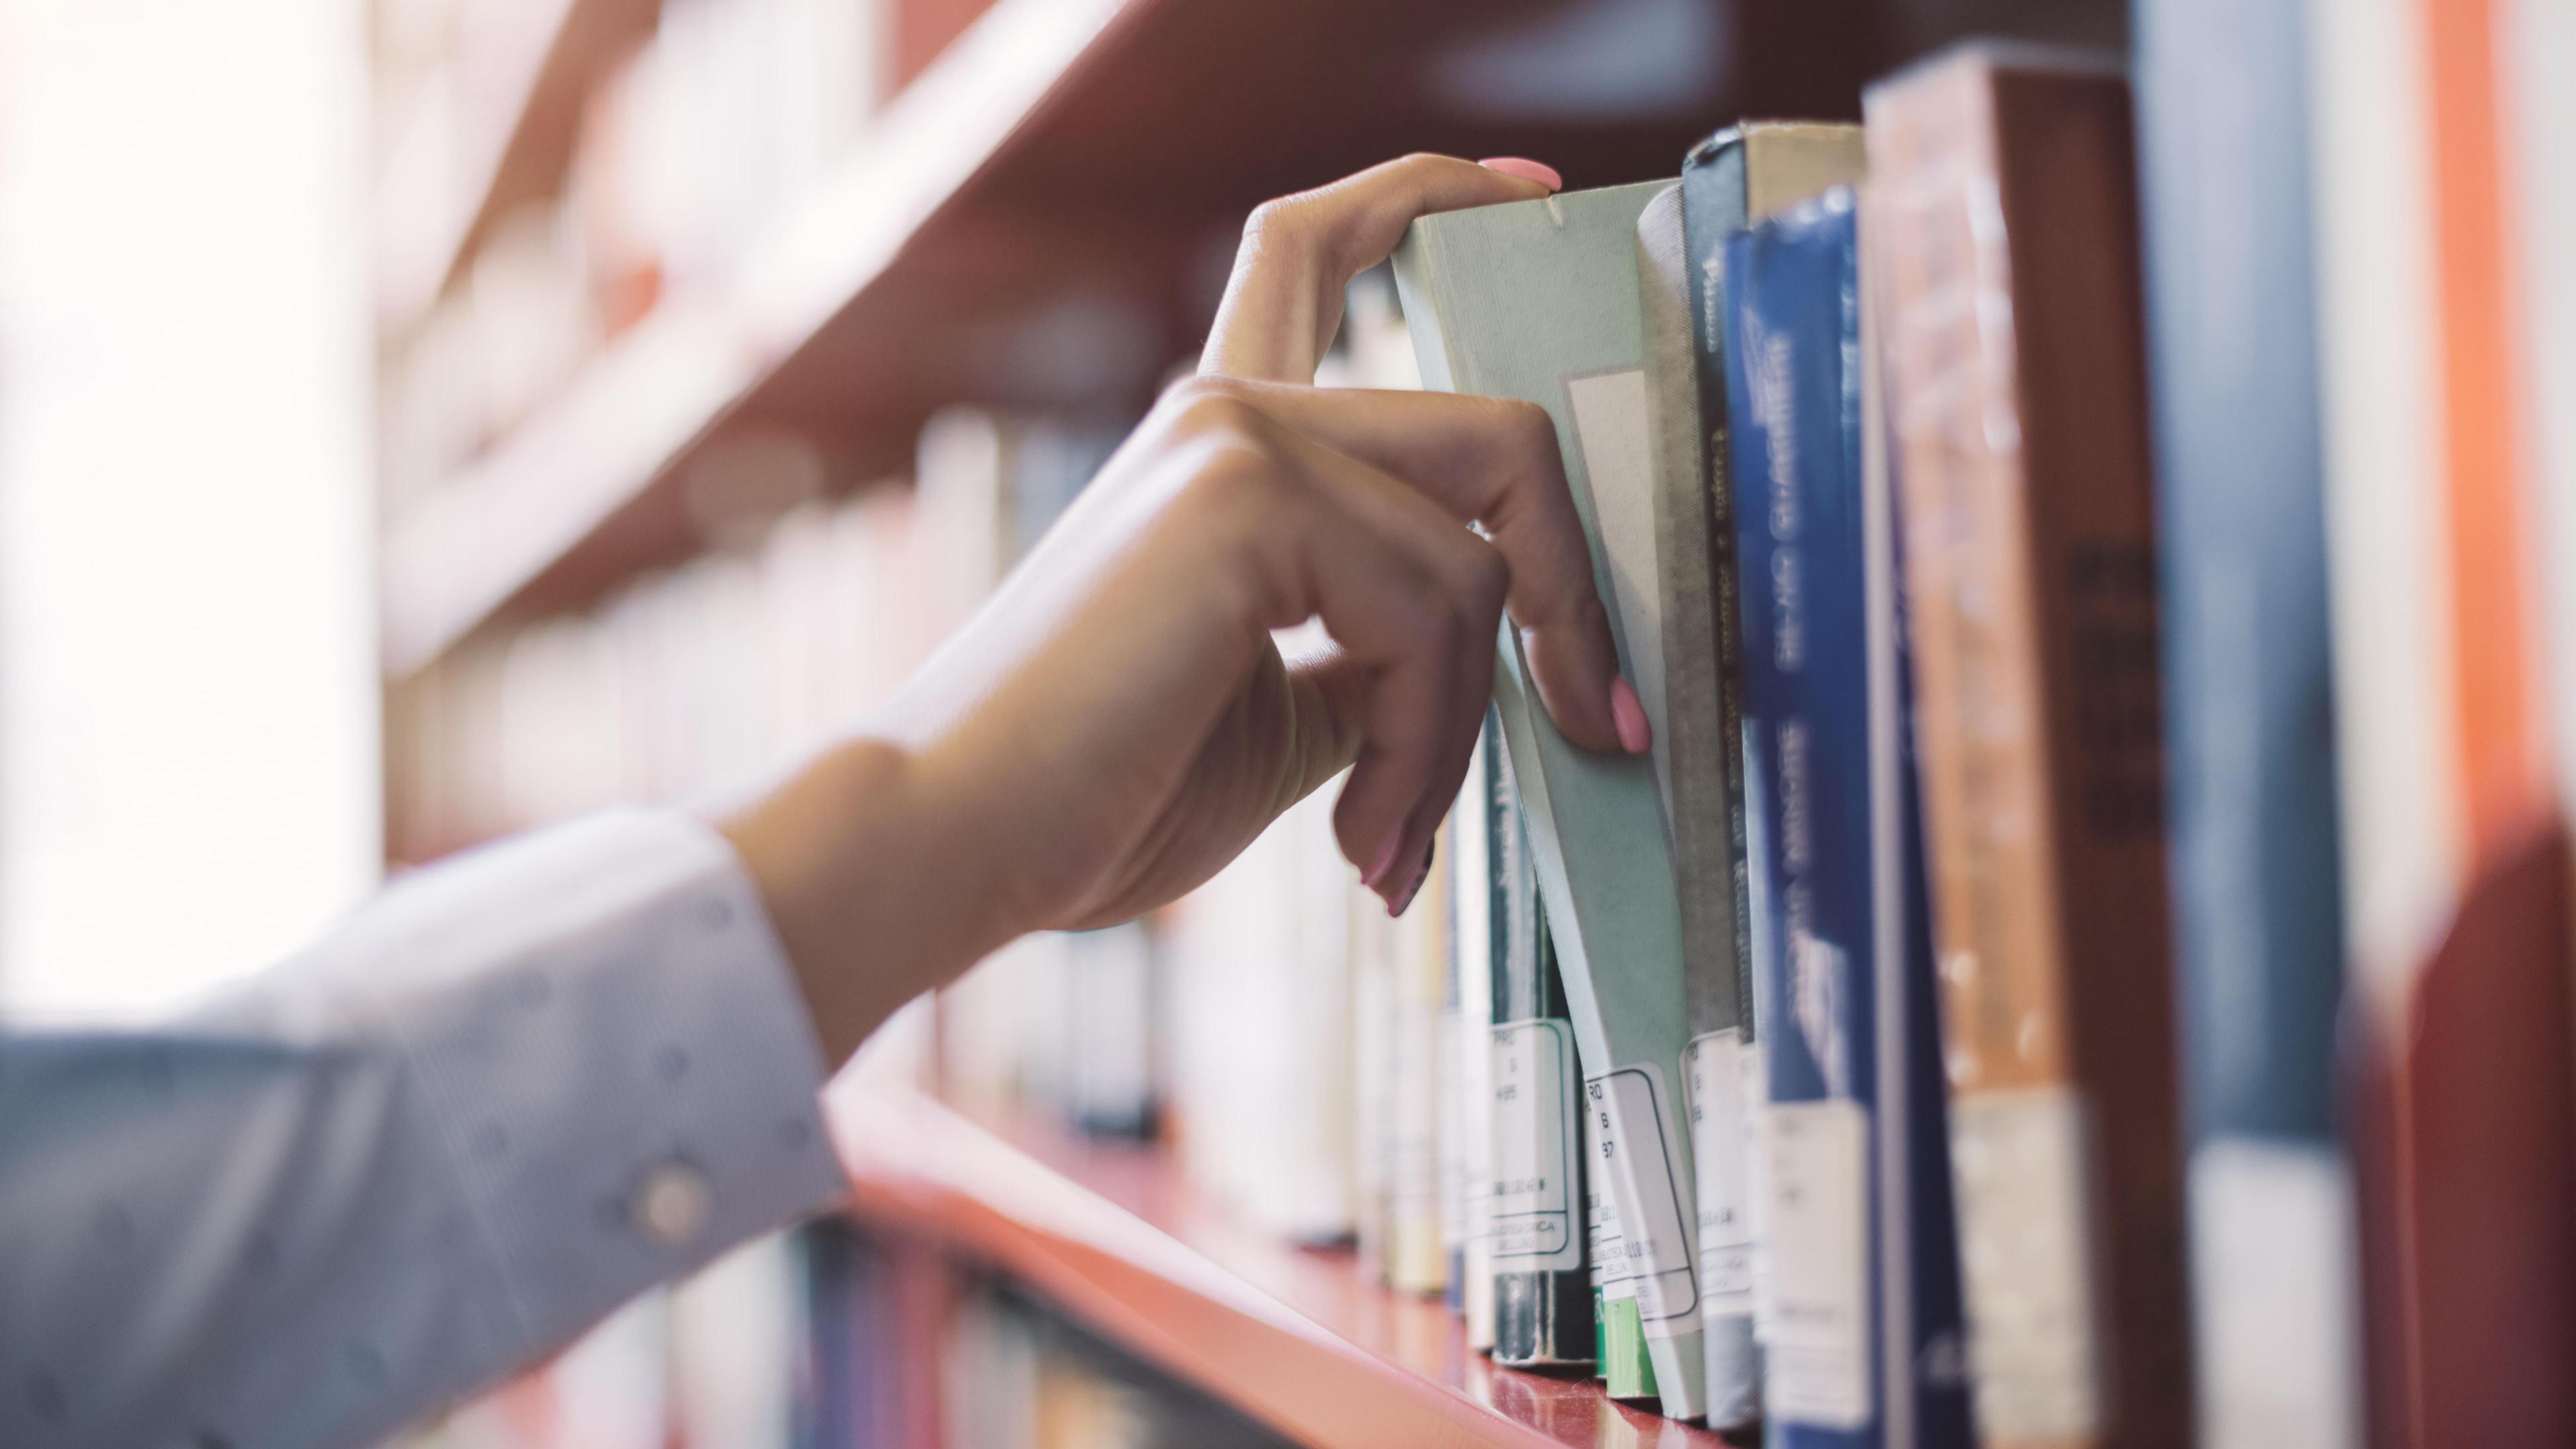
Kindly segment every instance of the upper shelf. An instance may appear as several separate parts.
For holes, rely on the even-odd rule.
[[[821,452],[843,488],[905,470],[920,421],[949,402],[1043,409],[1135,409],[1202,334],[1244,213],[1257,202],[1410,150],[1538,156],[1583,187],[1670,173],[1694,136],[1735,114],[1854,115],[1861,81],[1952,33],[1980,27],[2117,37],[2121,0],[1834,1],[1799,6],[1668,0],[1001,0],[891,104],[840,168],[790,215],[720,295],[676,299],[613,344],[552,403],[389,525],[383,564],[383,655],[389,676],[409,675],[493,619],[580,606],[636,572],[696,553],[716,467],[692,468],[731,440],[787,429]]]
[[[829,1117],[861,1217],[946,1243],[1024,1283],[1104,1335],[1303,1443],[1547,1448],[1653,1444],[1662,1449],[1719,1449],[1721,1436],[1613,1403],[1589,1379],[1569,1381],[1500,1369],[1465,1347],[1460,1320],[1437,1303],[1383,1289],[1349,1252],[1298,1250],[1241,1225],[1190,1193],[1169,1153],[1146,1147],[1102,1145],[1034,1131],[994,1131],[915,1094],[845,1079],[830,1092]]]
[[[483,102],[458,118],[460,156],[451,159],[435,149],[408,153],[400,164],[437,167],[457,164],[462,185],[440,186],[414,174],[399,189],[441,197],[443,204],[417,226],[418,235],[396,238],[377,258],[378,315],[395,328],[417,322],[440,292],[452,283],[498,222],[519,205],[552,194],[570,165],[582,108],[592,86],[614,61],[651,33],[660,13],[660,0],[527,0],[495,54],[482,57],[472,99]]]

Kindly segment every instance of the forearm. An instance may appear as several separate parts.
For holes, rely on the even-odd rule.
[[[974,844],[989,828],[975,818],[970,791],[943,777],[938,760],[878,740],[857,737],[828,748],[745,800],[709,812],[710,823],[733,844],[763,899],[827,1059],[836,1068],[904,1002],[952,978],[1026,927],[1010,905],[1009,882],[995,878],[997,853]]]

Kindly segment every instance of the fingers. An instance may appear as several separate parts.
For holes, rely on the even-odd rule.
[[[1358,526],[1412,573],[1437,612],[1414,624],[1429,632],[1389,643],[1398,651],[1378,660],[1391,668],[1438,670],[1437,687],[1420,693],[1383,674],[1359,698],[1364,742],[1336,810],[1337,834],[1368,885],[1400,912],[1421,883],[1434,834],[1459,792],[1491,694],[1495,657],[1491,643],[1502,616],[1510,569],[1497,551],[1417,491],[1369,465],[1290,432],[1275,441],[1339,522]],[[1353,663],[1371,663],[1373,649],[1345,633],[1346,602],[1333,596],[1334,577],[1325,573],[1318,611]]]
[[[1493,166],[1423,153],[1382,164],[1323,187],[1265,203],[1247,222],[1237,259],[1201,360],[1202,374],[1301,383],[1309,382],[1340,321],[1345,289],[1353,275],[1387,258],[1416,217],[1436,212],[1543,197],[1556,188],[1533,174],[1554,172],[1515,158],[1499,158]]]
[[[1349,762],[1351,772],[1335,808],[1335,832],[1345,854],[1395,911],[1411,900],[1434,832],[1458,791],[1491,691],[1494,634],[1501,617],[1508,570],[1497,552],[1412,488],[1381,472],[1284,428],[1222,391],[1191,394],[1174,428],[1222,441],[1217,461],[1201,469],[1195,497],[1216,514],[1204,536],[1232,536],[1251,567],[1243,579],[1253,624],[1275,630],[1320,617],[1340,655],[1299,671],[1300,700],[1321,703],[1335,723],[1312,737],[1336,740],[1347,756],[1301,755],[1297,767],[1316,774],[1295,782],[1291,800]]]
[[[1610,754],[1627,749],[1617,715],[1618,663],[1590,554],[1565,478],[1554,426],[1544,410],[1529,403],[1428,392],[1330,390],[1259,383],[1226,383],[1236,395],[1290,429],[1410,486],[1456,521],[1480,523],[1509,568],[1508,604],[1542,700],[1561,731],[1581,747]]]

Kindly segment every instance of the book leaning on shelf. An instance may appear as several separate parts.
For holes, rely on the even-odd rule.
[[[1495,700],[1563,973],[1588,1098],[1597,1090],[1601,1177],[1618,1219],[1626,1273],[1664,1411],[1685,1420],[1706,1415],[1690,1147],[1677,1095],[1686,1040],[1680,913],[1652,764],[1589,754],[1565,740],[1531,692],[1515,629],[1501,630]],[[1638,588],[1651,573],[1652,511],[1635,243],[1637,217],[1659,185],[1648,183],[1434,215],[1415,222],[1393,262],[1425,386],[1535,402],[1549,411],[1625,674],[1637,677],[1653,601]]]
[[[1734,513],[1743,592],[1745,754],[1757,852],[1750,863],[1766,999],[1780,1006],[1765,1048],[1765,1180],[1771,1199],[1773,1309],[1766,1346],[1768,1423],[1777,1446],[1949,1446],[1970,1443],[1961,1347],[1960,1297],[1922,850],[1908,735],[1893,503],[1878,428],[1853,192],[1840,186],[1756,224],[1726,245],[1723,289],[1732,472],[1742,491]]]
[[[2052,52],[1966,47],[1874,84],[1864,96],[1874,214],[1869,262],[1885,328],[1885,379],[1901,508],[1926,830],[1943,974],[1952,1140],[1979,1434],[1988,1446],[2185,1446],[2192,1433],[2162,800],[2155,563],[2127,88],[2116,66]]]

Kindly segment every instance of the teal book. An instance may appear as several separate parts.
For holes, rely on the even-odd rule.
[[[1680,1419],[1706,1417],[1693,1158],[1677,1091],[1687,1033],[1681,913],[1654,766],[1644,759],[1591,754],[1562,737],[1532,689],[1515,630],[1501,629],[1495,699],[1562,972],[1601,1151],[1595,1162],[1619,1222],[1623,1260],[1665,1412]],[[1660,652],[1651,591],[1653,539],[1643,331],[1635,256],[1636,224],[1659,182],[1434,215],[1415,223],[1393,263],[1426,388],[1535,402],[1549,411],[1624,670],[1633,681]]]

